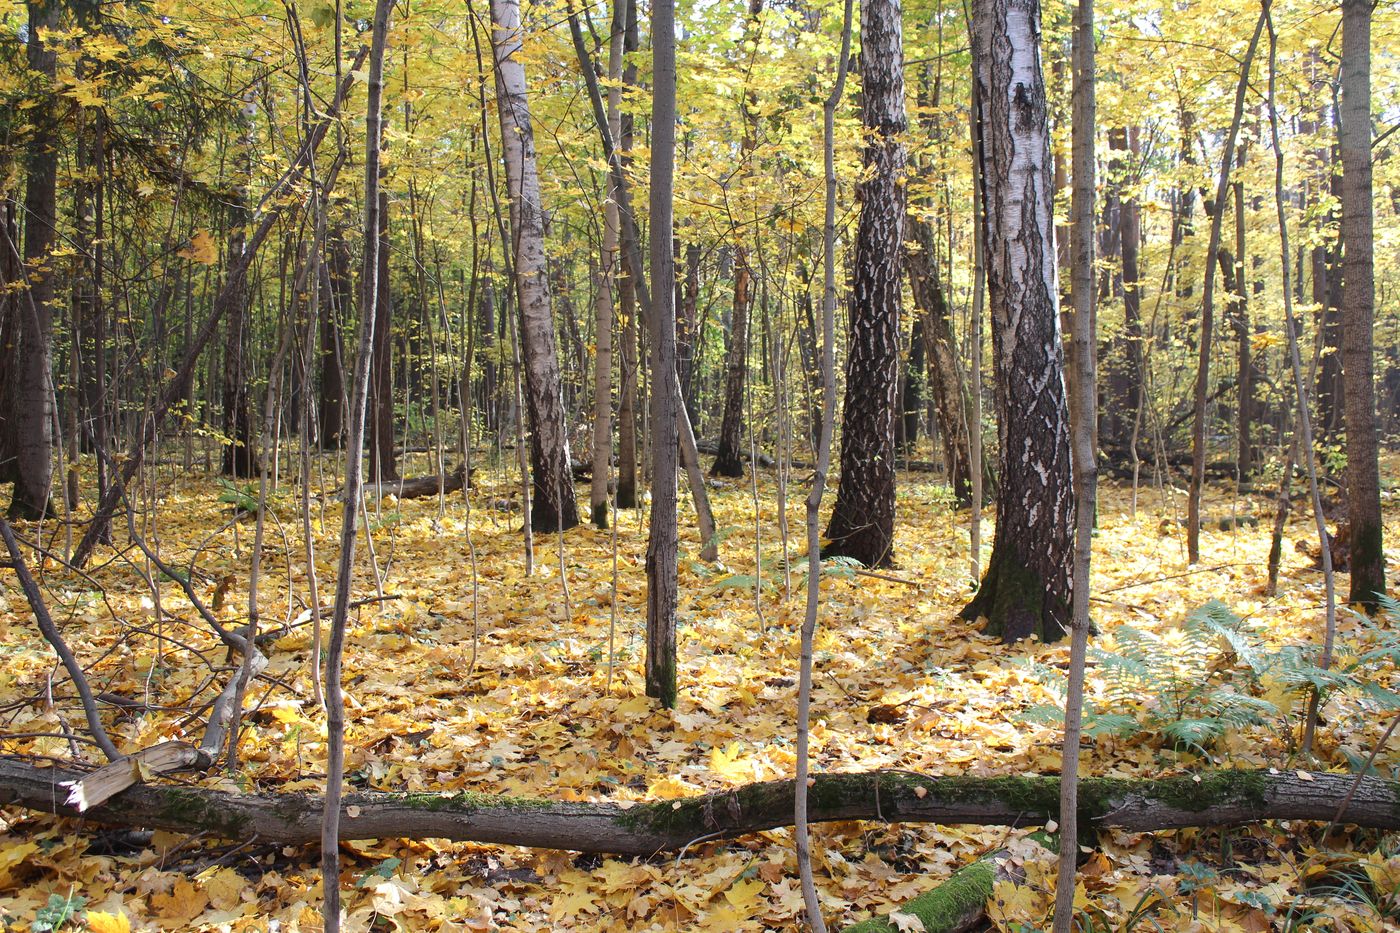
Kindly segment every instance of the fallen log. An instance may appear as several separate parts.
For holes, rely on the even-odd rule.
[[[440,489],[444,495],[459,492],[469,481],[464,464],[460,464],[451,473],[441,476],[434,474],[396,480],[388,480],[378,483],[366,483],[362,488],[363,494],[369,499],[380,499],[391,494],[400,500],[404,500],[436,496]],[[343,493],[343,486],[334,490],[329,497],[338,499]],[[476,472],[474,467],[471,474]]]
[[[695,445],[697,453],[709,456],[714,456],[718,454],[719,448],[719,441],[705,440],[697,440]],[[765,469],[774,467],[777,463],[768,455],[760,451],[757,455],[758,466]],[[741,451],[740,458],[748,462],[751,458],[749,451]]]
[[[676,800],[571,803],[476,793],[358,793],[345,796],[340,838],[433,838],[630,855],[682,850],[696,841],[730,837],[792,825],[793,782],[777,781],[746,785],[732,790]],[[1330,820],[1346,798],[1353,776],[1228,770],[1156,779],[1087,778],[1080,786],[1080,818],[1101,827],[1119,827],[1133,831],[1236,824],[1269,819]],[[1058,777],[929,777],[904,771],[819,774],[809,791],[809,818],[814,822],[860,820],[1015,826],[1041,825],[1059,815]],[[209,834],[229,839],[304,844],[320,839],[322,797],[303,793],[243,795],[196,787],[140,784],[81,814],[83,818],[106,824]],[[0,756],[0,802],[66,816],[81,815],[65,802],[64,782],[81,780],[85,773],[62,767],[41,767],[16,756]],[[1400,829],[1400,783],[1367,777],[1359,782],[1342,822],[1381,829]]]

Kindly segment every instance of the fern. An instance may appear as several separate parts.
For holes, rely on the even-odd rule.
[[[1247,625],[1224,604],[1214,600],[1192,612],[1181,626],[1159,634],[1124,625],[1114,632],[1115,650],[1092,648],[1091,653],[1104,684],[1102,697],[1108,712],[1086,703],[1085,730],[1090,736],[1157,734],[1179,749],[1205,754],[1227,733],[1266,722],[1279,711],[1273,704],[1249,692],[1258,688],[1260,674],[1270,667],[1266,651]],[[1046,704],[1027,711],[1024,720],[1048,724],[1062,722],[1062,709]],[[1031,674],[1061,695],[1063,676],[1057,669],[1037,666]]]

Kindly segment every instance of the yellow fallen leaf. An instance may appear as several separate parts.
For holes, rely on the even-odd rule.
[[[129,919],[122,913],[113,914],[99,911],[88,911],[86,915],[87,926],[91,933],[130,933],[131,928]]]
[[[761,899],[765,886],[763,882],[755,879],[750,879],[737,882],[724,894],[726,901],[742,914],[749,915],[755,912]]]
[[[746,761],[741,760],[742,746],[737,742],[733,742],[723,749],[717,747],[711,750],[709,766],[716,774],[730,781],[741,782],[749,780],[751,776],[751,771]]]

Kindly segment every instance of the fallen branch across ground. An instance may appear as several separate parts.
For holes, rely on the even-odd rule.
[[[346,796],[341,838],[435,838],[639,856],[681,850],[696,841],[736,836],[790,825],[793,813],[791,780],[753,784],[698,797],[648,802],[565,802],[464,792],[459,794],[361,793]],[[1331,820],[1353,784],[1352,775],[1215,771],[1152,780],[1086,779],[1080,791],[1082,818],[1098,826],[1141,831],[1236,824],[1267,819]],[[1035,826],[1058,815],[1059,780],[1055,777],[928,777],[901,771],[818,775],[808,794],[813,822],[867,819],[895,822]],[[240,795],[196,787],[145,784],[133,787],[81,816],[105,824],[205,833],[229,839],[304,844],[319,839],[322,797],[303,793]],[[0,803],[77,817],[60,782],[80,780],[84,773],[57,767],[40,767],[22,758],[0,755]],[[1400,829],[1400,784],[1367,777],[1359,783],[1342,822],[1381,829]]]

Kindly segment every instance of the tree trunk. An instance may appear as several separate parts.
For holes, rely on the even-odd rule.
[[[747,365],[749,333],[749,319],[752,303],[752,279],[747,260],[747,251],[740,246],[735,248],[734,269],[734,288],[731,319],[726,357],[724,404],[718,450],[710,475],[730,477],[744,477],[743,459],[743,421],[744,393]]]
[[[935,262],[932,231],[926,223],[911,213],[907,215],[908,233],[905,241],[904,262],[916,311],[922,324],[922,335],[928,370],[928,381],[944,455],[945,469],[958,506],[966,506],[972,503],[971,466],[966,411],[967,394],[952,328],[952,320]],[[907,404],[904,416],[910,417]]]
[[[652,7],[652,33],[653,79],[650,178],[651,339],[650,370],[654,374],[650,403],[653,479],[647,555],[646,693],[667,708],[674,708],[677,696],[676,626],[678,555],[677,498],[679,383],[676,377],[674,258],[671,246],[676,107],[675,15],[673,0],[654,0]]]
[[[0,250],[0,483],[13,483],[17,476],[11,415],[20,359],[18,333],[20,296],[24,291],[25,273],[20,249],[19,205],[13,197],[7,196],[0,200],[0,235],[3,239],[3,246]]]
[[[645,270],[632,269],[628,252],[623,251],[619,303],[620,321],[620,384],[618,414],[618,470],[616,500],[618,508],[637,508],[637,418],[639,361],[638,334],[639,327],[636,282]],[[637,68],[634,54],[639,48],[637,0],[620,0],[620,5],[625,8],[623,85],[627,87],[636,86]],[[623,164],[628,164],[633,143],[634,118],[631,113],[623,112],[620,119],[621,134],[618,147]]]
[[[1349,601],[1373,609],[1386,587],[1379,486],[1379,470],[1374,392],[1373,337],[1375,307],[1370,92],[1370,3],[1366,0],[1343,0],[1342,96],[1340,114],[1340,147],[1343,170],[1341,235],[1343,254],[1343,274],[1341,351],[1346,383],[1344,403],[1346,431],[1348,517],[1351,533]]]
[[[1139,259],[1141,239],[1140,210],[1137,196],[1125,193],[1135,178],[1128,177],[1129,167],[1137,164],[1137,159],[1115,156],[1109,163],[1107,196],[1117,202],[1114,214],[1117,230],[1115,240],[1121,264],[1121,292],[1124,316],[1123,330],[1113,341],[1113,350],[1103,362],[1107,372],[1107,390],[1110,402],[1101,410],[1103,443],[1123,448],[1131,444],[1143,397],[1143,342]],[[1136,127],[1110,129],[1108,133],[1110,151],[1136,155],[1138,151],[1138,131]]]
[[[894,422],[898,408],[900,268],[903,251],[905,151],[900,138],[908,126],[904,106],[903,49],[900,0],[862,0],[861,11],[862,122],[867,132],[863,158],[868,176],[860,188],[861,209],[856,238],[838,488],[823,555],[852,557],[869,567],[889,566],[892,562],[895,503],[895,461]]]
[[[248,387],[252,376],[249,366],[250,342],[251,291],[245,275],[232,296],[224,344],[222,382],[222,431],[225,439],[222,451],[221,471],[224,475],[240,478],[250,478],[259,474],[260,467],[253,437]],[[230,212],[226,262],[231,266],[248,261],[243,258],[247,246],[245,232],[249,213],[241,197]],[[251,152],[251,141],[245,136],[246,151]]]
[[[987,630],[1010,642],[1036,633],[1044,642],[1060,639],[1070,622],[1072,541],[1075,511],[1071,477],[1068,418],[1061,345],[1048,125],[1039,48],[1040,4],[989,0],[975,9],[973,55],[981,134],[981,172],[985,210],[984,251],[991,310],[999,428],[999,485],[994,546],[979,592],[961,614],[967,619],[988,618]]]
[[[521,45],[520,0],[492,0],[493,44],[504,162],[510,199],[510,218],[516,249],[514,269],[524,358],[526,407],[531,428],[532,526],[535,531],[565,530],[579,523],[574,489],[544,245],[544,217],[536,165],[536,155],[523,65],[516,56]]]
[[[1075,505],[1075,535],[1072,576],[1070,667],[1065,692],[1061,763],[1060,843],[1053,922],[1054,933],[1073,933],[1075,877],[1079,849],[1078,790],[1087,643],[1091,627],[1089,610],[1092,539],[1096,513],[1097,477],[1097,339],[1094,270],[1096,176],[1095,153],[1096,126],[1094,0],[1078,0],[1073,9],[1072,69],[1071,298],[1068,392]]]
[[[1237,473],[1242,481],[1254,473],[1255,448],[1252,435],[1255,403],[1253,386],[1254,366],[1252,355],[1250,318],[1247,287],[1245,280],[1246,250],[1245,201],[1242,181],[1233,183],[1235,238],[1235,287],[1231,305],[1231,318],[1236,340],[1238,410],[1237,415]]]
[[[374,310],[379,298],[378,274],[384,267],[377,256],[384,243],[379,186],[382,179],[383,87],[383,63],[393,0],[376,0],[371,29],[372,52],[366,77],[367,103],[365,126],[363,257],[355,356],[349,400],[339,554],[332,615],[325,659],[324,694],[326,713],[326,793],[318,814],[325,933],[338,933],[340,925],[339,837],[346,811],[341,802],[344,790],[345,720],[342,671],[354,572],[363,472],[363,457],[376,315]]]
[[[1188,496],[1187,542],[1189,562],[1193,564],[1200,560],[1199,542],[1201,522],[1200,508],[1205,476],[1207,431],[1206,426],[1214,320],[1214,299],[1217,259],[1220,248],[1221,232],[1230,178],[1252,64],[1265,21],[1261,14],[1241,65],[1234,101],[1233,116],[1225,138],[1221,166],[1213,199],[1209,206],[1211,225],[1207,246],[1198,349],[1198,358],[1194,389],[1192,441],[1192,466]]]
[[[600,263],[597,277],[595,343],[593,450],[590,504],[592,521],[599,529],[608,528],[609,498],[609,480],[612,446],[612,350],[614,285],[620,257],[619,247],[620,227],[619,204],[620,194],[613,181],[611,171],[606,171],[605,183],[608,196],[605,208]],[[609,81],[606,116],[610,133],[615,140],[620,133],[620,81],[625,27],[625,4],[619,4],[612,17],[607,70]]]
[[[776,781],[746,785],[703,796],[641,803],[565,802],[464,792],[457,794],[352,792],[341,801],[340,840],[384,838],[435,838],[640,856],[684,849],[700,837],[732,837],[792,825],[793,781]],[[40,768],[15,757],[0,757],[0,802],[110,825],[136,826],[294,845],[310,843],[321,837],[323,798],[307,793],[242,794],[191,786],[139,784],[82,813],[64,802],[69,792],[60,782],[80,780],[84,773],[57,766]],[[1355,776],[1312,772],[1305,781],[1292,771],[1222,770],[1149,780],[1090,778],[1081,783],[1080,819],[1099,827],[1141,831],[1234,825],[1272,819],[1330,821],[1350,791]],[[965,825],[1028,826],[1058,817],[1059,778],[1053,776],[930,777],[904,772],[817,773],[809,790],[811,822],[869,820]],[[1341,822],[1389,830],[1400,829],[1400,784],[1370,776],[1360,779]]]
[[[25,116],[33,128],[26,155],[24,271],[29,287],[12,305],[17,322],[13,332],[17,337],[13,385],[9,393],[10,409],[7,414],[10,453],[14,458],[14,490],[9,509],[10,518],[39,518],[48,512],[52,473],[53,423],[53,394],[51,382],[53,304],[55,272],[49,256],[57,231],[57,177],[59,142],[55,89],[50,87],[56,74],[57,54],[46,43],[44,33],[57,28],[61,6],[58,0],[32,0],[28,5],[27,61],[29,69],[41,78],[43,102]]]
[[[679,308],[677,328],[677,364],[682,396],[682,401],[692,425],[695,426],[698,410],[694,381],[698,335],[698,308],[700,287],[699,268],[702,248],[696,243],[688,243],[685,248],[685,276],[683,300]]]
[[[342,231],[338,228],[332,232],[327,245],[328,261],[323,265],[326,301],[321,303],[319,317],[320,367],[319,397],[320,443],[322,449],[339,448],[343,443],[344,409],[346,405],[343,354],[341,339],[341,323],[354,303],[354,293],[351,279],[349,248]]]
[[[896,444],[901,453],[907,457],[914,449],[918,441],[921,417],[925,407],[925,386],[927,362],[925,347],[928,341],[923,313],[915,314],[910,332],[909,347],[900,376],[898,393],[900,400],[900,410],[895,422]]]
[[[1335,439],[1342,430],[1345,405],[1345,388],[1343,372],[1342,341],[1343,262],[1340,258],[1342,243],[1325,228],[1322,242],[1315,246],[1313,252],[1313,300],[1318,306],[1318,325],[1322,331],[1323,352],[1317,367],[1317,430],[1321,439]],[[1320,222],[1327,228],[1339,223],[1337,207],[1344,195],[1342,176],[1334,169],[1339,156],[1336,147],[1323,143],[1316,154],[1330,198]],[[1326,94],[1326,83],[1318,82],[1315,86],[1320,94]],[[1336,114],[1339,129],[1340,111]],[[1325,183],[1319,180],[1318,189]]]
[[[378,210],[378,244],[375,252],[376,270],[372,277],[376,285],[372,307],[364,308],[364,313],[372,315],[373,324],[368,435],[371,481],[377,483],[389,482],[399,479],[395,451],[393,366],[393,307],[390,283],[389,198],[383,187],[384,177],[381,173]],[[372,276],[367,268],[362,274],[364,281]]]

